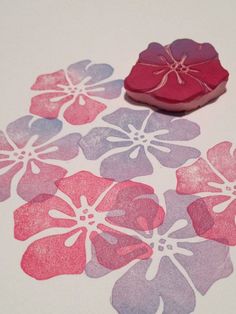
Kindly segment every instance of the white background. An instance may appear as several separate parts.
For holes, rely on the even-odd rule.
[[[206,0],[152,1],[111,0],[106,1],[92,0],[83,1],[41,0],[0,0],[0,129],[4,129],[7,124],[18,117],[28,113],[31,94],[30,87],[39,74],[52,72],[80,60],[89,58],[97,63],[103,62],[111,64],[115,69],[115,78],[124,78],[141,50],[145,49],[148,43],[154,41],[167,44],[178,38],[191,38],[199,42],[209,41],[214,45],[220,54],[221,61],[230,73],[227,93],[214,103],[190,114],[188,118],[201,124],[202,135],[194,141],[194,145],[203,151],[223,140],[236,141],[236,25],[235,21],[236,5],[235,0],[213,1]],[[20,268],[20,259],[29,242],[23,243],[14,240],[12,211],[23,202],[14,198],[0,204],[0,314],[103,314],[115,313],[109,302],[110,295],[114,281],[123,273],[124,269],[98,280],[89,279],[84,276],[61,276],[45,281],[39,282],[24,274]],[[195,314],[235,314],[236,303],[235,299],[236,281],[235,272],[231,277],[217,282],[204,297],[198,296]],[[158,178],[154,176],[140,180],[155,186],[157,182],[162,182],[161,190],[175,186],[174,175],[164,176],[160,170]],[[80,169],[94,167],[94,172],[98,172],[97,165],[91,164],[79,156]],[[107,111],[113,111],[120,106],[127,106],[124,100],[114,100]],[[69,166],[71,172],[75,168],[79,164],[75,160]],[[236,249],[231,249],[232,257],[236,266]],[[83,134],[89,126],[80,128]]]

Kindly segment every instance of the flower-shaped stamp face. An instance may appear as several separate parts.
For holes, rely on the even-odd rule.
[[[207,160],[201,158],[191,165],[177,170],[177,192],[183,194],[197,194],[201,197],[188,206],[188,211],[190,216],[195,230],[198,235],[206,238],[215,240],[228,245],[236,245],[236,151],[233,147],[232,143],[228,142],[221,142],[207,151]]]
[[[64,117],[67,122],[73,125],[79,125],[88,123],[94,120],[99,113],[103,111],[106,107],[104,103],[97,100],[97,98],[102,99],[113,99],[120,96],[123,84],[123,80],[118,80],[106,81],[113,73],[113,68],[107,64],[92,64],[90,60],[84,60],[71,65],[65,70],[61,70],[52,73],[40,75],[36,80],[31,89],[40,93],[36,96],[32,97],[30,111],[33,114],[46,118],[57,118],[59,115]]]
[[[158,229],[146,234],[146,241],[153,249],[153,254],[148,260],[140,261],[130,268],[121,278],[117,280],[113,288],[111,301],[113,306],[120,314],[135,313],[143,313],[148,314],[159,313],[174,314],[172,313],[185,314],[193,313],[196,303],[195,291],[203,295],[207,292],[210,287],[219,279],[229,276],[233,270],[233,266],[230,259],[229,248],[223,244],[197,237],[192,225],[186,209],[189,203],[193,201],[194,196],[185,196],[179,195],[174,191],[169,190],[164,194],[166,205],[166,214],[164,222]],[[93,277],[104,275],[105,271],[94,258],[89,264],[87,275]]]
[[[140,53],[138,61],[125,81],[125,85],[128,95],[138,101],[150,104],[166,110],[175,111],[191,110],[201,106],[213,99],[221,95],[225,90],[226,83],[228,79],[228,73],[221,65],[216,51],[213,46],[208,43],[200,44],[188,39],[180,39],[167,46],[163,46],[157,43],[151,43],[146,50]]]
[[[0,201],[3,201],[10,197],[12,181],[16,175],[18,180],[17,187],[17,193],[22,199],[29,200],[41,193],[46,193],[54,194],[57,189],[55,181],[65,176],[68,170],[54,164],[57,161],[65,161],[70,160],[78,155],[78,143],[81,137],[79,133],[71,133],[61,138],[57,138],[62,128],[62,122],[56,119],[52,120],[42,119],[35,119],[31,116],[23,116],[8,125],[5,134],[0,130]]]
[[[39,237],[26,250],[23,256],[21,264],[23,270],[29,275],[39,280],[46,279],[59,275],[68,274],[81,274],[84,270],[87,262],[91,255],[91,242],[95,251],[96,257],[100,264],[110,270],[118,269],[136,259],[148,259],[152,253],[152,248],[138,238],[136,231],[143,232],[154,229],[162,223],[164,218],[164,211],[158,204],[152,188],[146,185],[129,181],[119,183],[96,176],[88,172],[82,171],[71,176],[60,180],[57,185],[63,198],[57,196],[40,195],[30,202],[20,207],[14,212],[15,228],[15,238],[22,241],[26,240],[39,233]],[[50,235],[45,236],[45,230],[49,230]],[[60,233],[57,228],[62,229]],[[44,232],[42,237],[40,232]]]
[[[150,175],[153,171],[153,166],[149,159],[153,157],[159,161],[162,166],[166,167],[175,168],[184,164],[187,160],[198,157],[201,153],[196,149],[191,147],[185,146],[186,142],[197,137],[200,133],[200,129],[197,124],[186,119],[181,119],[171,116],[162,114],[148,110],[134,110],[126,108],[121,108],[116,111],[104,117],[103,120],[108,123],[108,127],[98,127],[93,129],[80,141],[80,145],[87,159],[95,160],[102,156],[103,160],[101,164],[100,171],[102,176],[120,181],[127,180],[139,176]]]

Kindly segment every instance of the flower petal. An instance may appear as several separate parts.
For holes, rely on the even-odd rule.
[[[182,239],[195,237],[196,235],[192,225],[192,222],[187,212],[186,208],[198,198],[192,195],[181,195],[177,194],[175,190],[169,190],[164,193],[165,203],[166,210],[165,217],[163,224],[158,228],[158,234],[163,235],[167,233],[177,221],[185,221],[185,224],[180,228],[173,229],[170,235],[173,238],[177,238]]]
[[[99,128],[94,128],[86,135],[81,139],[80,143],[80,147],[81,147],[86,158],[90,160],[95,160],[107,152],[114,148],[130,146],[132,142],[126,134],[122,132],[110,128],[102,127],[97,127]]]
[[[59,139],[44,146],[42,146],[35,150],[36,153],[41,153],[37,156],[42,159],[49,159],[66,160],[70,160],[78,155],[79,151],[79,140],[81,139],[81,135],[78,133],[71,133]],[[50,153],[50,150],[54,150],[52,151]],[[49,150],[49,152],[46,151]]]
[[[171,102],[175,103],[180,102],[187,102],[192,100],[205,93],[205,87],[199,82],[187,74],[181,72],[177,77],[177,73],[173,71],[169,73],[165,84],[154,90],[150,91],[153,96],[163,101]]]
[[[49,119],[57,118],[61,109],[62,106],[73,99],[73,95],[67,95],[66,93],[62,92],[48,92],[32,97],[31,101],[30,112],[30,113]]]
[[[151,144],[153,145],[148,147],[148,151],[155,156],[155,157],[163,166],[173,168],[178,167],[182,165],[188,160],[190,159],[199,157],[200,153],[200,151],[194,148],[190,147],[171,144],[154,141],[152,139]]]
[[[230,196],[215,195],[217,196],[210,196],[201,198],[190,204],[188,208],[188,212],[191,218],[193,226],[197,234],[202,237],[209,239],[214,240],[227,245],[236,245],[236,224],[235,220],[236,214],[236,200],[230,202]],[[222,203],[224,210],[220,212],[217,211],[217,206]]]
[[[206,84],[212,89],[214,89],[220,84],[224,81],[227,81],[229,74],[221,65],[220,60],[216,59],[205,63],[196,65],[195,66],[191,66],[191,70],[194,70],[193,76],[200,80]]]
[[[0,151],[4,150],[9,151],[10,151],[14,150],[12,146],[9,143],[6,137],[2,131],[0,131]]]
[[[148,47],[145,51],[141,52],[139,56],[138,63],[145,63],[150,64],[161,65],[163,66],[168,64],[173,63],[173,62],[166,50],[166,47],[163,47],[161,44],[157,43],[150,43]]]
[[[98,278],[102,277],[107,274],[113,271],[104,267],[98,262],[95,249],[93,245],[91,245],[91,260],[86,264],[86,268],[85,271],[87,276],[91,278]]]
[[[90,238],[94,247],[96,252],[96,256],[99,263],[106,268],[111,269],[118,269],[126,265],[130,262],[136,259],[146,259],[150,257],[152,253],[152,248],[145,243],[138,239],[122,233],[111,229],[102,225],[97,226],[103,231],[102,235],[95,231],[91,233]]]
[[[68,67],[67,72],[70,79],[74,85],[76,85],[83,81],[84,79],[89,78],[88,82],[87,80],[85,84],[86,85],[90,85],[95,84],[103,80],[104,80],[112,75],[114,70],[113,69],[110,65],[106,64],[91,64],[91,60],[84,60],[73,64]]]
[[[176,172],[177,182],[177,186],[176,191],[181,194],[192,194],[204,192],[219,192],[222,190],[212,186],[208,183],[215,182],[220,184],[224,183],[213,171],[205,160],[200,157],[196,162],[189,166],[180,168]]]
[[[89,96],[93,96],[107,99],[111,99],[118,98],[121,94],[122,89],[123,85],[123,80],[115,80],[108,82],[97,85],[86,87],[88,88],[85,88],[86,91]]]
[[[13,160],[5,160],[1,161],[0,159],[0,169],[4,168],[10,165],[15,163],[15,161]],[[0,157],[1,159],[1,154]]]
[[[154,190],[150,187],[144,184],[128,181],[126,182],[118,183],[111,189],[107,193],[96,209],[99,212],[108,212],[106,219],[111,224],[128,228],[135,230],[146,231],[154,229],[162,223],[164,218],[164,210],[158,205],[157,200],[153,199],[154,194]]]
[[[76,220],[73,220],[75,213],[73,209],[62,199],[56,196],[51,195],[47,194],[43,194],[38,196],[29,202],[16,209],[14,213],[14,235],[17,240],[23,241],[27,239],[40,232],[49,228],[59,227],[68,228],[73,226],[76,224]],[[68,216],[68,218],[56,218],[50,215],[51,210],[60,212]]]
[[[153,229],[161,225],[164,219],[164,211],[154,200],[146,198],[147,199],[140,199],[133,201],[130,205],[126,204],[126,207],[117,207],[120,208],[118,211],[116,206],[116,208],[111,209],[105,220],[114,225],[120,226],[140,231],[148,231]]]
[[[109,123],[119,127],[125,131],[125,132],[130,133],[131,131],[129,126],[132,125],[136,130],[140,130],[142,126],[144,121],[150,113],[150,111],[148,110],[136,110],[125,108],[120,108],[114,112],[104,117],[103,116],[103,120]]]
[[[23,167],[23,163],[21,162],[20,162],[16,164],[7,171],[4,174],[0,175],[0,202],[4,201],[10,197],[11,193],[11,183],[13,178],[19,170]]]
[[[105,212],[111,210],[111,208],[121,208],[125,206],[131,202],[137,200],[144,198],[152,197],[154,195],[154,191],[153,187],[150,186],[142,183],[130,181],[126,181],[124,182],[120,182],[115,184],[108,192],[96,208],[97,212]]]
[[[100,113],[106,109],[106,105],[90,98],[85,95],[82,94],[77,97],[73,103],[65,110],[64,115],[65,120],[69,123],[73,125],[80,125],[92,122],[97,116]]]
[[[69,85],[67,79],[66,79],[64,70],[59,70],[59,71],[47,74],[44,74],[37,77],[36,81],[31,88],[33,90],[61,90],[64,88],[59,85],[63,85],[65,86]]]
[[[58,190],[54,182],[63,177],[64,177],[67,172],[66,170],[58,166],[43,163],[35,159],[33,159],[28,162],[26,170],[24,174],[19,182],[17,186],[17,192],[20,197],[27,201],[32,200],[37,195],[46,193],[50,194],[54,194]]]
[[[148,65],[140,63],[136,63],[136,64],[132,69],[130,73],[126,79],[125,80],[124,85],[125,89],[136,92],[146,92],[158,87],[164,84],[165,80],[170,69],[168,67],[164,66]]]
[[[175,41],[170,45],[170,51],[175,59],[175,60],[180,61],[185,57],[186,57],[185,62],[183,62],[187,65],[196,64],[196,63],[200,63],[217,58],[218,56],[217,52],[211,44],[207,43],[200,44],[190,39],[179,39]]]
[[[89,205],[93,205],[99,196],[111,186],[112,182],[113,181],[99,177],[98,177],[89,172],[85,171],[81,171],[71,176],[58,180],[56,185],[61,191],[69,196],[77,208],[81,207],[81,196],[85,196]]]
[[[175,141],[176,140],[185,141],[193,139],[200,134],[200,129],[199,125],[193,122],[186,119],[178,118],[175,116],[168,115],[156,112],[153,112],[149,118],[147,122],[145,127],[144,132],[149,133],[162,130],[164,130],[167,132],[163,134],[158,134],[154,136],[159,140]]]
[[[72,84],[76,85],[80,83],[87,75],[87,70],[86,70],[91,62],[91,60],[83,60],[81,61],[80,61],[70,65],[67,69],[67,74]]]
[[[230,142],[226,142],[226,141],[218,144],[208,150],[207,155],[208,159],[213,166],[229,181],[232,182],[236,181],[236,149],[232,150],[233,146],[234,145]]]
[[[150,162],[147,157],[143,146],[139,145],[132,147],[126,151],[114,154],[104,159],[101,164],[100,170],[101,176],[113,179],[117,181],[123,181],[131,179],[138,176],[142,176],[151,174],[153,172],[153,168]]]
[[[28,142],[31,138],[35,136],[36,138],[32,146],[35,146],[43,144],[49,140],[60,132],[62,128],[62,122],[56,119],[52,120],[42,119],[37,119],[32,122],[33,116],[23,116],[8,125],[7,129],[7,133],[10,139],[15,143],[18,148],[23,148]]]
[[[132,267],[118,280],[116,282],[113,288],[112,295],[112,306],[121,314],[128,314],[139,313],[152,314],[157,313],[158,308],[160,313],[176,314],[174,313],[188,314],[192,313],[195,307],[195,297],[194,292],[188,282],[170,260],[168,257],[162,257],[160,264],[156,266],[158,270],[156,277],[152,280],[146,280],[146,273],[151,262],[152,261],[141,261]]]
[[[35,241],[28,247],[22,258],[21,266],[25,273],[34,278],[40,280],[48,279],[59,275],[68,274],[80,274],[84,271],[86,263],[85,241],[86,237],[86,228],[79,228],[77,229],[65,234],[49,236]],[[78,233],[78,237],[74,244],[70,246],[66,245],[66,240],[76,233]]]
[[[228,247],[218,243],[211,241],[203,241],[199,243],[184,243],[186,242],[179,243],[179,247],[183,248],[192,252],[192,255],[175,254],[175,258],[177,259],[187,272],[191,279],[195,287],[203,296],[214,283],[220,279],[227,277],[233,272],[233,266],[231,260],[230,261],[229,249]]]

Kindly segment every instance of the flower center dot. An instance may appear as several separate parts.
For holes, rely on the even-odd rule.
[[[171,69],[172,69],[178,72],[187,71],[187,67],[186,66],[179,63],[176,63],[171,65]]]
[[[148,141],[144,134],[140,134],[137,132],[135,132],[133,138],[134,141],[137,141],[141,143],[146,143]]]
[[[157,247],[159,251],[162,251],[160,252],[167,250],[173,250],[173,245],[169,243],[168,242],[166,239],[162,238],[157,242],[159,242]]]
[[[232,185],[235,183],[231,184],[229,184],[225,185],[224,190],[223,188],[222,192],[228,194],[226,195],[230,195],[234,197],[235,197],[236,193],[236,185]]]
[[[25,159],[27,157],[31,157],[32,155],[32,153],[31,152],[23,151],[17,151],[19,152],[14,152],[13,155],[14,156],[18,159],[21,160]]]
[[[95,224],[95,214],[90,212],[94,209],[90,208],[83,208],[82,210],[78,210],[76,213],[77,219],[79,225],[83,225],[85,227],[91,226],[91,225]]]
[[[73,95],[76,94],[81,93],[85,90],[82,89],[84,88],[78,85],[76,86],[69,86],[64,88],[64,91],[68,93]]]

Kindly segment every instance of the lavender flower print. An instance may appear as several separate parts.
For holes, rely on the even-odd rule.
[[[181,166],[188,160],[193,158],[197,158],[200,154],[199,150],[191,147],[185,146],[185,142],[193,139],[200,134],[200,129],[197,124],[188,120],[147,110],[136,110],[125,108],[121,108],[116,111],[104,117],[103,120],[112,126],[108,127],[100,127],[94,128],[85,136],[81,139],[80,144],[86,158],[90,160],[95,160],[101,157],[103,158],[100,169],[100,172],[103,177],[111,178],[120,181],[131,179],[138,176],[150,175],[153,171],[153,167],[150,159],[153,155],[163,167],[175,168]]]
[[[111,301],[113,306],[119,314],[153,314],[157,313],[172,314],[188,314],[194,311],[196,304],[196,291],[204,295],[217,280],[227,277],[233,272],[233,267],[230,259],[229,248],[223,244],[197,237],[192,225],[186,209],[188,205],[197,198],[193,196],[185,196],[179,195],[174,191],[170,190],[164,193],[166,206],[166,216],[163,224],[153,231],[148,232],[144,235],[146,242],[153,247],[153,254],[149,259],[138,262],[128,269],[124,275],[116,281],[113,288]],[[91,261],[87,268],[87,274],[91,277],[98,277],[103,276],[110,271],[101,266],[93,256]]]
[[[70,133],[60,138],[60,133],[63,127],[62,122],[57,119],[34,119],[33,116],[28,115],[19,118],[8,125],[5,132],[0,131],[0,202],[4,201],[11,196],[12,187],[16,186],[17,194],[23,199],[28,201],[41,193],[49,193],[54,194],[57,190],[55,182],[65,176],[67,172],[65,168],[55,164],[59,161],[64,163],[74,158],[79,155],[78,143],[81,137],[79,133]],[[16,178],[16,184],[12,181]]]

